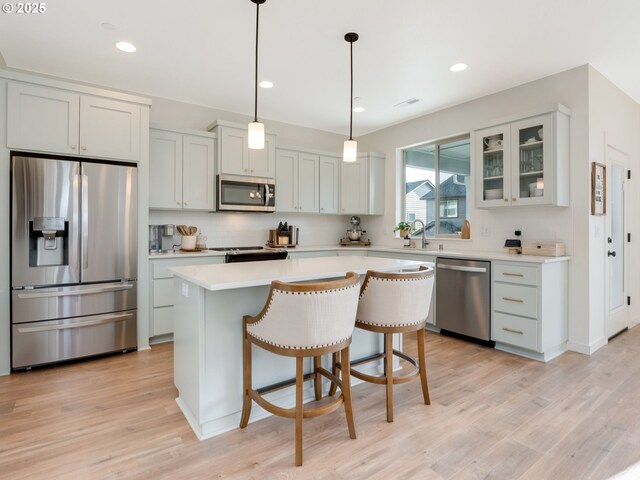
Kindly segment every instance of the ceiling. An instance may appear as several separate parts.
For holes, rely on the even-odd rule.
[[[578,66],[589,63],[638,102],[640,98],[640,28],[640,3],[636,0],[482,0],[269,0],[260,7],[260,77],[275,82],[275,88],[259,91],[258,117],[340,133],[349,132],[349,45],[343,38],[346,32],[356,31],[361,37],[354,45],[354,95],[366,110],[354,115],[354,135],[361,135],[459,103]],[[49,0],[43,14],[0,14],[0,52],[9,68],[26,70],[153,96],[162,97],[248,115],[253,113],[253,72],[255,32],[255,5],[248,0],[192,0],[185,2],[158,0]],[[113,48],[115,41],[127,40],[135,44],[138,52],[128,55]],[[452,73],[447,68],[458,61],[470,65],[463,73]],[[413,97],[421,100],[413,105],[400,104]],[[114,25],[115,29],[102,28],[104,21]]]

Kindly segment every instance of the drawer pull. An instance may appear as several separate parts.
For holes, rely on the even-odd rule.
[[[514,302],[519,303],[524,303],[524,301],[520,299],[516,299],[508,297],[502,297],[503,300],[506,301]]]
[[[513,329],[505,327],[503,327],[502,330],[504,330],[504,331],[518,334],[522,335],[525,333],[522,331]]]
[[[503,272],[502,274],[505,276],[522,277],[524,277],[524,275],[520,273]]]

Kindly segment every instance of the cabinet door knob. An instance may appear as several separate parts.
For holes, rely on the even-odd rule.
[[[177,201],[177,203],[176,201],[177,205],[181,205],[181,202]]]
[[[507,202],[508,202],[508,198],[504,198],[504,201]]]
[[[74,150],[78,147],[75,145],[70,145],[70,147],[73,151]]]
[[[86,152],[87,148],[86,146],[82,146],[81,148],[84,152],[85,150]]]
[[[319,209],[322,211],[324,211],[324,208],[322,207]]]
[[[184,202],[185,207],[187,204],[188,206],[188,202]]]
[[[515,202],[517,201],[517,198],[516,197],[512,197],[512,201]]]

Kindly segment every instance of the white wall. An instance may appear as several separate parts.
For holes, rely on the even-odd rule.
[[[639,105],[592,67],[588,68],[589,86],[589,161],[607,164],[606,153],[607,144],[629,155],[630,168],[635,174],[627,185],[631,186],[629,203],[630,215],[630,232],[635,242],[631,243],[630,258],[625,261],[626,267],[630,269],[630,294],[633,299],[631,309],[631,321],[634,325],[639,322],[640,310],[636,302],[640,299],[640,257],[638,253],[637,241],[639,232],[638,206],[640,202],[640,190],[635,187],[640,171],[637,167],[640,153],[640,126]],[[589,299],[590,311],[589,324],[591,347],[596,348],[607,342],[605,326],[607,311],[605,296],[608,286],[606,273],[607,229],[607,216],[589,216]]]
[[[388,199],[384,216],[362,219],[377,244],[400,245],[401,241],[394,238],[393,229],[399,218],[399,196],[396,189],[402,166],[397,152],[398,148],[469,132],[489,124],[496,119],[546,108],[555,104],[562,104],[572,109],[570,150],[571,207],[511,207],[483,210],[471,208],[470,215],[472,240],[435,241],[444,244],[445,248],[502,251],[505,238],[512,236],[515,225],[523,225],[525,241],[560,241],[566,244],[568,254],[572,255],[570,279],[570,305],[569,336],[572,348],[582,351],[588,349],[591,341],[588,304],[584,300],[589,291],[589,219],[587,214],[589,206],[589,158],[588,87],[589,69],[587,65],[443,110],[359,138],[359,149],[383,152],[386,156],[386,195]],[[488,230],[488,236],[479,236],[482,227]]]

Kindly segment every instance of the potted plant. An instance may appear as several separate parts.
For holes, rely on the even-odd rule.
[[[397,225],[394,230],[394,232],[397,231],[401,232],[400,233],[400,238],[405,238],[408,234],[411,228],[411,224],[408,222],[402,221],[397,224]]]

